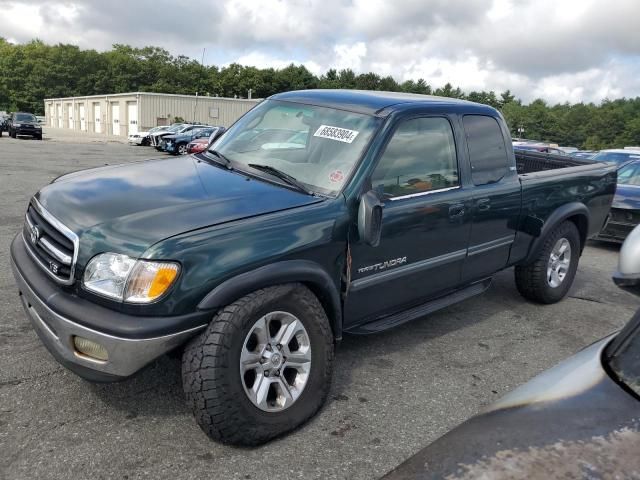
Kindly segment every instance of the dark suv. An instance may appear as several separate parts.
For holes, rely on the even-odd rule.
[[[12,138],[16,138],[18,136],[31,136],[39,140],[42,140],[42,128],[34,114],[22,112],[14,112],[8,120],[8,128],[9,134]]]

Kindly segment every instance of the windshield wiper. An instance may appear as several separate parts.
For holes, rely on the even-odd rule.
[[[221,153],[215,150],[211,149],[206,152],[210,153],[220,160],[221,161],[215,161],[220,164],[221,164],[227,168],[227,169],[231,170],[233,169],[231,160],[230,160],[225,156]]]
[[[308,189],[299,181],[294,177],[272,166],[260,164],[249,163],[248,166],[256,170],[262,171],[269,174],[274,176],[284,181],[298,190],[308,195],[314,195],[314,193]]]

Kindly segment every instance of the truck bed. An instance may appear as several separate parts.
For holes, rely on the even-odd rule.
[[[570,167],[589,165],[594,165],[593,161],[566,156],[537,152],[514,149],[517,172],[520,174],[527,174],[547,170],[553,170]]]
[[[585,238],[589,238],[599,233],[606,219],[616,189],[617,173],[617,166],[609,163],[585,161],[569,157],[533,152],[515,151],[517,168],[521,186],[522,200],[521,223],[529,227],[519,232],[517,240],[512,251],[512,260],[525,257],[531,243],[538,234],[535,230],[542,228],[552,214],[565,205],[579,203],[583,204],[589,212]],[[530,237],[525,231],[529,229]]]

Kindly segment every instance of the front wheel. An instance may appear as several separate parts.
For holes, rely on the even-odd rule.
[[[178,144],[176,148],[176,153],[179,155],[185,155],[187,152],[187,148],[186,144]]]
[[[580,240],[579,233],[574,223],[570,221],[565,221],[553,230],[544,241],[543,245],[536,259],[528,265],[515,267],[515,275],[516,285],[521,295],[530,300],[541,303],[548,304],[559,302],[567,294],[573,282],[577,270],[580,253]]]
[[[330,389],[333,355],[333,338],[328,319],[319,301],[309,289],[300,284],[287,284],[262,289],[249,294],[224,308],[216,315],[205,332],[190,343],[184,351],[182,363],[182,379],[187,401],[203,431],[212,438],[230,444],[249,446],[258,445],[294,429],[312,417],[324,403]]]

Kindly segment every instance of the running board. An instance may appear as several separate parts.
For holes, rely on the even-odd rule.
[[[492,278],[487,278],[447,295],[398,313],[389,315],[377,320],[356,326],[352,329],[345,329],[346,333],[361,335],[371,334],[383,331],[422,317],[444,308],[480,294],[487,290],[491,284]]]

